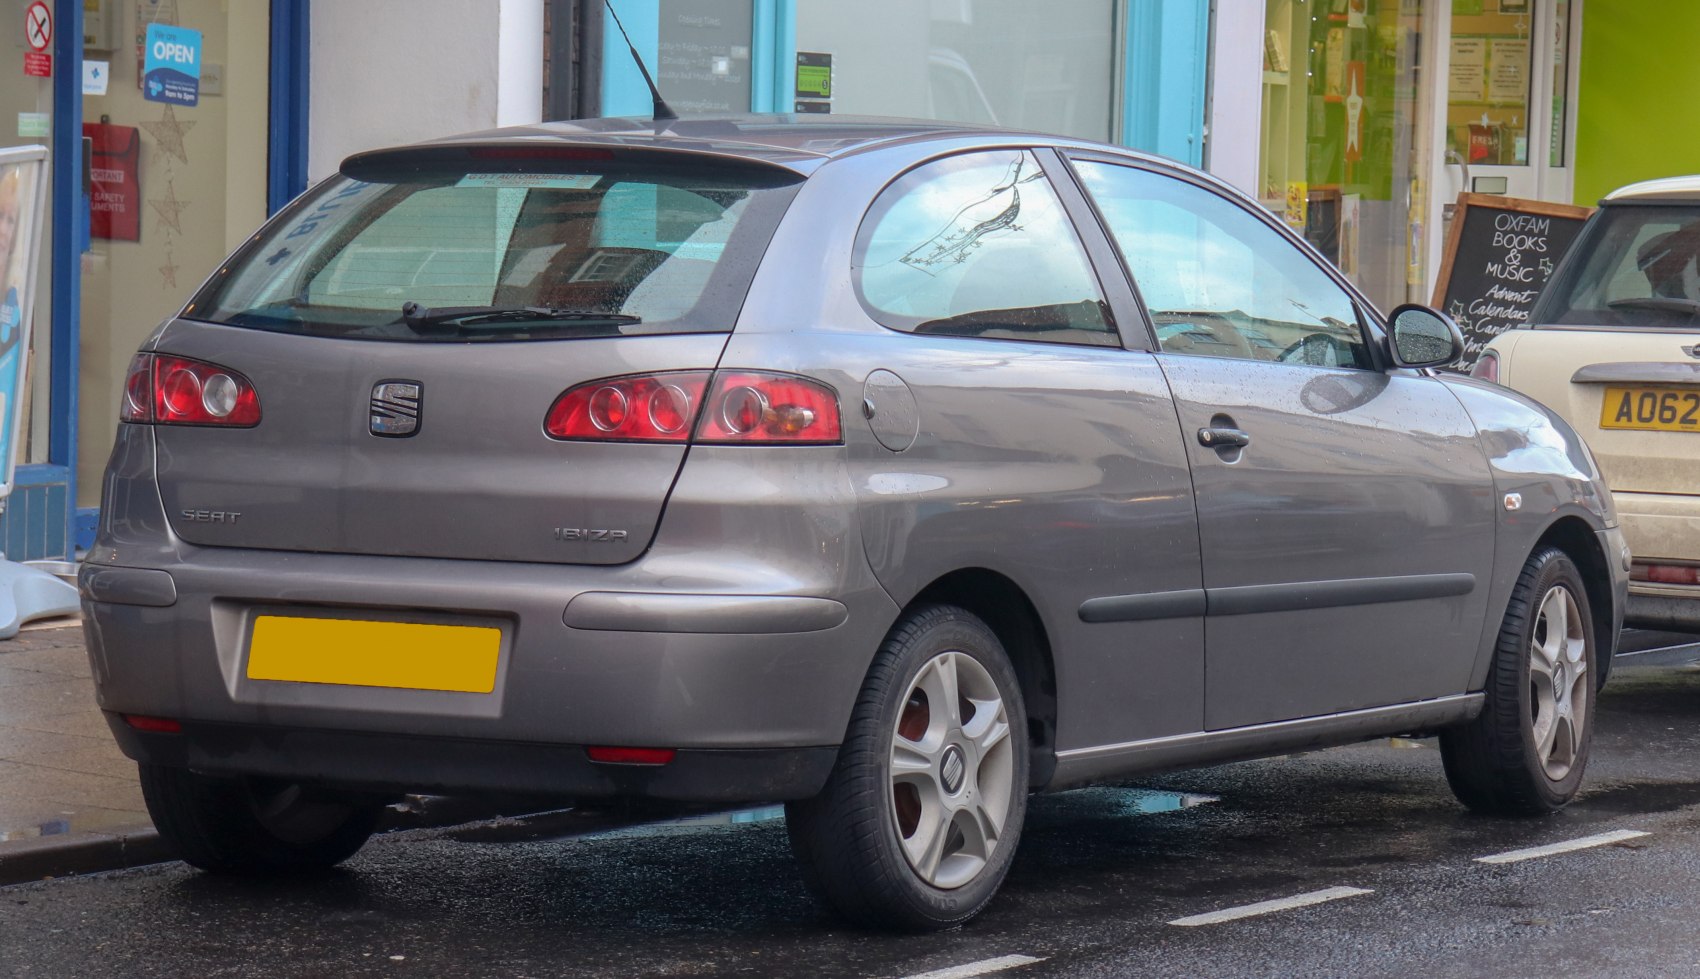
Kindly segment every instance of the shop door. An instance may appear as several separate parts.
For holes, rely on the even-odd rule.
[[[1572,196],[1571,154],[1574,80],[1580,0],[1456,0],[1436,11],[1446,43],[1442,68],[1431,77],[1434,104],[1443,106],[1441,153],[1434,159],[1436,200],[1446,221],[1457,193],[1466,191],[1569,203]]]
[[[82,132],[89,152],[89,236],[80,261],[79,449],[77,455],[77,507],[98,506],[102,475],[114,438],[126,370],[138,347],[160,321],[179,310],[199,283],[266,218],[267,208],[270,4],[211,0],[110,0],[86,6],[84,62],[88,72],[82,95]],[[162,53],[193,48],[193,86],[155,84],[167,69],[138,52],[137,39],[160,41]]]

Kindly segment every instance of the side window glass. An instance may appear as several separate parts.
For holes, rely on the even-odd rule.
[[[1207,189],[1162,174],[1115,164],[1080,161],[1074,163],[1133,274],[1164,352],[1328,366],[1370,368],[1372,364],[1353,299],[1296,246],[1235,203]]]
[[[853,262],[858,295],[870,315],[885,326],[906,332],[1115,346],[1120,343],[1082,244],[1034,155],[1024,149],[967,154],[930,163],[902,177],[880,196],[861,225]]]

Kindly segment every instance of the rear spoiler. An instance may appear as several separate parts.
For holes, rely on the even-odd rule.
[[[346,158],[339,169],[343,175],[359,180],[414,170],[442,170],[520,172],[561,167],[617,163],[644,166],[708,166],[769,175],[786,184],[807,176],[815,160],[797,160],[796,165],[706,145],[701,147],[671,145],[663,147],[647,142],[635,145],[621,142],[619,137],[603,137],[590,140],[570,142],[553,137],[545,140],[513,139],[422,144],[365,151]]]

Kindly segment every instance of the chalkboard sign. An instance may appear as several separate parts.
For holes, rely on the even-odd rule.
[[[1495,195],[1460,193],[1432,305],[1453,317],[1465,336],[1465,353],[1448,367],[1465,372],[1473,366],[1481,350],[1498,335],[1527,322],[1535,300],[1560,260],[1576,239],[1592,209]]]

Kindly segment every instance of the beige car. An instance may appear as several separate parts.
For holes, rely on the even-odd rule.
[[[1700,175],[1635,183],[1606,197],[1531,312],[1531,326],[1499,336],[1485,351],[1472,372],[1529,395],[1565,417],[1590,445],[1610,486],[1634,560],[1626,625],[1700,632]]]

